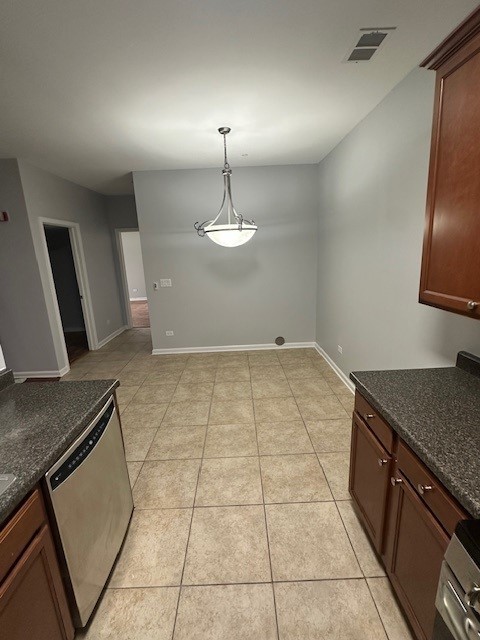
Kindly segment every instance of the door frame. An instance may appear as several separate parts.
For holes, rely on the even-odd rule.
[[[139,228],[115,228],[115,235],[120,272],[125,314],[127,326],[129,330],[133,327],[133,323],[131,311],[127,277],[124,252],[121,237],[121,233],[132,232],[139,232]],[[143,255],[142,257],[142,263],[143,261]]]
[[[94,350],[98,348],[98,339],[96,331],[91,295],[80,227],[78,223],[70,221],[39,217],[41,247],[47,269],[47,284],[52,303],[55,326],[57,336],[53,335],[54,341],[56,337],[64,359],[64,365],[69,368],[69,362],[64,333],[54,281],[46,237],[45,226],[53,226],[67,228],[69,232],[70,241],[82,308],[89,350]]]

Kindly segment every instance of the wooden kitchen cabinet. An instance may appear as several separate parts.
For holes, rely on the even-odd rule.
[[[0,532],[0,640],[73,640],[74,631],[55,551],[40,491],[36,489],[20,508],[11,518]]]
[[[377,551],[382,552],[383,533],[390,476],[391,457],[357,413],[354,413],[352,424],[351,456],[350,467],[349,490],[357,506],[359,513]]]
[[[449,542],[449,538],[436,519],[425,506],[402,473],[397,471],[392,477],[395,483],[389,506],[389,520],[385,560],[387,572],[397,595],[418,638],[422,640],[430,640],[432,635],[435,615],[435,599],[442,560]]]
[[[424,240],[419,298],[420,302],[476,318],[480,318],[480,74],[480,9],[476,11],[452,33],[421,65],[436,71],[436,84]]]
[[[372,542],[383,562],[388,576],[418,640],[430,640],[435,616],[435,598],[442,560],[450,539],[459,520],[470,517],[409,447],[405,444],[371,405],[357,390],[352,423],[352,435],[349,489],[357,511]]]

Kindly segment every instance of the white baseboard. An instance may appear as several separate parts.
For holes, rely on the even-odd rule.
[[[146,301],[149,299],[146,297],[137,297],[133,298],[129,298],[130,303],[131,302],[138,301]]]
[[[268,350],[273,349],[280,350],[300,348],[315,348],[315,342],[298,342],[296,343],[289,343],[279,346],[274,343],[262,344],[238,345],[213,346],[207,347],[192,347],[182,348],[160,349],[152,349],[152,355],[184,354],[193,353],[225,352],[230,351]]]
[[[320,355],[326,360],[329,365],[346,386],[347,386],[352,393],[355,393],[355,387],[353,383],[338,366],[324,350],[318,343],[315,343],[315,348]]]
[[[97,350],[104,346],[109,342],[122,333],[128,328],[126,325],[124,325],[96,344],[95,350]]]
[[[70,366],[66,364],[66,366],[59,370],[41,371],[14,371],[13,373],[15,381],[24,380],[28,378],[46,378],[61,377],[65,375],[70,370]]]

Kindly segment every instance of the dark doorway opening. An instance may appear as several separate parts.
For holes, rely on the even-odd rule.
[[[69,229],[64,227],[45,225],[45,234],[58,304],[69,362],[71,363],[89,350],[81,299],[76,272],[70,237]]]

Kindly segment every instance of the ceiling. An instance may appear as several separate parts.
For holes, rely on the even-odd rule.
[[[0,28],[0,157],[20,157],[68,179],[104,193],[131,193],[131,170],[143,170],[214,167],[222,164],[222,141],[215,129],[224,124],[233,128],[228,141],[231,166],[310,163],[318,162],[437,44],[478,4],[470,0],[20,0],[2,0]],[[368,64],[345,64],[341,62],[355,43],[360,27],[397,27]]]

